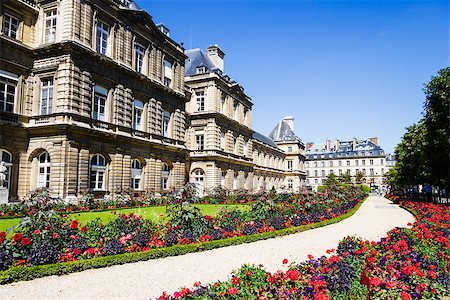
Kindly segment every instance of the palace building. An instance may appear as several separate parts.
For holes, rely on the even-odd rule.
[[[328,140],[323,143],[307,143],[305,168],[307,174],[306,185],[317,191],[318,186],[323,184],[325,179],[331,174],[335,174],[337,177],[347,173],[356,181],[358,175],[361,182],[372,186],[381,186],[385,184],[385,175],[391,166],[388,164],[389,158],[379,144],[379,138],[370,138],[366,140],[361,140],[355,139],[347,141],[342,141],[338,140],[332,141]]]
[[[177,188],[190,181],[196,183],[202,193],[220,185],[230,189],[289,188],[296,190],[303,186],[305,175],[303,168],[305,145],[297,138],[277,141],[252,131],[252,101],[245,93],[243,88],[224,73],[224,52],[217,46],[209,46],[206,53],[199,49],[187,50],[170,38],[167,26],[154,24],[150,15],[131,0],[10,0],[1,2],[0,19],[0,158],[7,167],[5,185],[11,198],[22,197],[35,188],[44,187],[53,195],[66,199],[76,199],[88,192],[100,195],[119,193],[125,191],[142,192],[148,190],[163,191]]]

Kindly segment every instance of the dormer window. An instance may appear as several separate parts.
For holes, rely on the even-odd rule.
[[[196,74],[202,74],[206,73],[207,70],[205,66],[200,66],[196,68]]]

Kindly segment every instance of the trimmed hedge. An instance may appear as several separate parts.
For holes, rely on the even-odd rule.
[[[7,270],[0,272],[0,284],[2,285],[14,282],[21,281],[32,280],[38,278],[55,275],[62,275],[86,270],[142,261],[159,258],[182,255],[189,253],[211,250],[217,248],[254,242],[267,239],[305,231],[311,229],[321,227],[339,222],[353,215],[367,198],[366,196],[361,202],[344,214],[335,218],[311,224],[290,227],[285,229],[269,232],[210,241],[202,243],[183,245],[176,245],[169,247],[156,248],[143,252],[137,252],[98,257],[68,262],[62,262],[48,265],[32,266],[16,266],[12,267]]]

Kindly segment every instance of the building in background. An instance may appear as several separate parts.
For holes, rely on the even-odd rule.
[[[252,128],[252,101],[245,93],[244,88],[229,77],[224,71],[224,52],[220,47],[214,45],[207,48],[206,52],[200,49],[193,49],[185,51],[187,58],[185,66],[185,81],[191,92],[191,97],[185,106],[189,116],[189,123],[186,135],[186,144],[190,151],[190,163],[189,175],[190,181],[196,184],[201,192],[207,192],[219,186],[232,190],[249,190],[270,189],[298,191],[304,184],[305,175],[303,162],[305,158],[304,151],[305,147],[301,140],[293,134],[292,130],[286,131],[286,121],[281,121],[284,131],[268,137],[256,132]],[[289,121],[293,127],[293,117]]]
[[[315,190],[320,184],[321,186],[328,175],[333,174],[339,176],[346,173],[350,175],[354,182],[359,176],[361,182],[371,186],[382,186],[385,182],[385,175],[389,167],[386,160],[386,154],[379,144],[379,138],[370,138],[366,140],[355,139],[348,141],[342,141],[338,140],[332,141],[328,140],[323,143],[308,143],[306,147],[306,158],[305,167],[307,179],[305,184]]]

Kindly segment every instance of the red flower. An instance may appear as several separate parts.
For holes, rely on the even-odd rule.
[[[232,287],[234,288],[229,288],[228,290],[228,294],[232,295],[236,295],[238,291],[237,288]]]
[[[79,228],[78,227],[78,221],[74,220],[72,220],[70,224],[70,228],[73,229]]]
[[[23,238],[21,242],[24,247],[25,245],[25,247],[31,244],[31,240],[27,237],[26,237],[24,238]]]
[[[84,226],[79,229],[83,232],[86,232],[87,230],[86,226]]]
[[[4,240],[6,236],[6,233],[4,232],[0,232],[0,242],[1,244]]]
[[[238,285],[240,281],[239,277],[233,277],[232,282],[233,285]]]
[[[252,273],[251,271],[247,271],[246,274],[247,277],[249,277],[253,274]]]
[[[41,231],[38,229],[37,228],[34,232],[35,235],[37,235],[41,234]]]
[[[53,240],[54,239],[58,238],[59,234],[58,236],[58,233],[54,232],[52,235]]]
[[[428,270],[428,274],[432,279],[436,279],[436,273],[435,272],[430,270],[429,272]]]
[[[314,259],[314,256],[310,254],[309,253],[307,257],[309,257],[307,258],[311,260]]]
[[[24,236],[20,233],[16,233],[13,238],[13,240],[17,242],[21,240],[23,237]]]
[[[74,248],[73,251],[74,254],[77,255],[81,254],[81,252],[78,248]]]
[[[408,293],[404,291],[403,290],[400,294],[400,295],[403,300],[410,300],[411,298],[409,294],[410,293]]]
[[[288,259],[284,258],[286,259],[283,259],[282,263],[285,264],[287,264],[288,263]]]
[[[377,287],[383,283],[383,281],[379,278],[375,277],[370,279],[370,283],[372,286]]]

